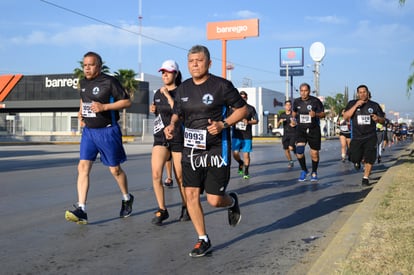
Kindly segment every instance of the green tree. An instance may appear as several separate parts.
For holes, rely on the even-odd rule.
[[[325,98],[324,106],[328,113],[328,116],[332,118],[339,115],[341,111],[345,108],[347,103],[348,103],[347,95],[347,91],[346,89],[344,94],[340,93],[337,94],[333,97],[329,96]]]
[[[130,96],[131,100],[133,100],[139,82],[136,78],[137,73],[134,70],[130,69],[120,69],[116,72],[114,72],[114,75],[119,81],[123,87]],[[125,136],[126,134],[126,109],[123,109],[122,116],[122,131]]]

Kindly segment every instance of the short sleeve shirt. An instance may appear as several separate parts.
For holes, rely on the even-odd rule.
[[[173,110],[170,105],[166,96],[165,96],[158,90],[155,92],[153,101],[156,106],[156,118],[154,121],[154,132],[153,130],[154,139],[159,140],[166,141],[164,134],[164,130],[165,126],[169,125],[171,121],[172,113],[173,115]],[[179,143],[183,143],[183,127],[180,120],[179,125],[176,126],[174,131],[173,138],[171,142]],[[176,94],[176,89],[169,91],[172,98],[175,98]]]
[[[351,129],[352,139],[365,139],[370,138],[376,135],[376,123],[371,117],[372,113],[380,117],[385,117],[385,114],[379,104],[373,101],[369,100],[369,101],[360,107],[356,109],[354,113],[351,118]],[[346,105],[345,111],[349,110],[356,104],[357,100],[352,100]]]
[[[293,107],[292,111],[296,113],[296,119],[298,128],[311,128],[320,127],[320,119],[317,117],[312,117],[308,114],[311,110],[317,113],[321,113],[324,112],[324,107],[322,103],[318,98],[313,96],[309,96],[307,100],[302,100],[302,98],[296,98],[293,103]]]
[[[243,139],[252,139],[252,125],[250,124],[245,125],[243,121],[239,121],[232,127],[233,131],[233,134],[232,132],[234,138]],[[246,117],[247,121],[254,120],[258,120],[256,109],[252,106],[251,105],[247,105],[248,110],[248,114]]]
[[[119,111],[107,111],[96,113],[92,112],[90,109],[92,102],[98,102],[104,104],[110,103],[125,99],[129,99],[129,96],[116,78],[102,73],[93,79],[82,79],[80,82],[80,96],[82,100],[82,104],[81,108],[82,116],[87,127],[92,128],[101,128],[116,124],[120,117],[119,115]]]
[[[229,116],[229,111],[231,107],[238,108],[242,107],[247,103],[240,96],[238,91],[231,82],[223,78],[210,74],[208,79],[200,85],[196,85],[191,78],[183,82],[177,89],[177,93],[174,108],[174,112],[180,116],[183,120],[185,130],[184,135],[184,147],[182,157],[182,162],[189,162],[195,154],[200,161],[206,159],[211,160],[212,157],[219,157],[221,161],[226,164],[230,163],[231,144],[230,133],[230,129],[225,129],[220,133],[216,135],[212,135],[208,133],[207,129],[209,118],[213,121],[222,121]],[[186,146],[186,140],[189,140],[194,137],[196,143],[200,144],[200,148]]]
[[[288,114],[285,112],[284,112],[280,114],[279,119],[282,120],[283,120],[284,135],[287,136],[291,136],[295,135],[296,131],[296,129],[295,127],[291,127],[290,124],[292,116],[292,113]]]

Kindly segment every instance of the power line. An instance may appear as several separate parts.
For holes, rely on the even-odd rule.
[[[148,36],[141,33],[136,32],[132,31],[111,23],[105,21],[85,14],[79,12],[62,6],[46,0],[39,0],[44,3],[74,14],[78,15],[79,16],[87,18],[93,21],[99,22],[99,23],[113,27],[113,28],[121,30],[135,35],[144,37],[147,39],[178,49],[183,50],[187,52],[189,50],[188,49],[181,47],[165,41]],[[235,65],[245,68],[261,72],[269,73],[274,75],[275,73],[274,71],[270,71],[257,68],[232,62]],[[219,58],[212,57],[212,59],[216,60],[221,62],[223,60]]]

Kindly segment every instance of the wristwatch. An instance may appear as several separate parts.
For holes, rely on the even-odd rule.
[[[223,121],[223,128],[225,129],[230,127],[228,123],[224,120]]]

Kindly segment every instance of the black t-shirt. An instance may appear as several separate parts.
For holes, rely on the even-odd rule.
[[[165,142],[167,141],[164,134],[164,128],[169,125],[172,117],[173,111],[170,105],[166,96],[162,94],[158,89],[155,94],[153,100],[156,107],[156,113],[155,111],[156,118],[154,122],[154,140],[159,140]],[[173,139],[169,142],[179,143],[183,143],[183,127],[181,122],[174,128]],[[174,99],[176,95],[176,89],[169,91],[170,95]]]
[[[102,73],[93,79],[87,79],[85,78],[80,81],[80,96],[82,100],[82,116],[87,127],[92,128],[101,128],[106,127],[109,125],[115,125],[119,119],[119,111],[107,111],[96,113],[92,112],[90,109],[92,101],[98,102],[104,104],[110,103],[125,99],[129,99],[129,96],[116,78]]]
[[[357,108],[351,118],[351,135],[352,139],[365,139],[370,138],[376,135],[376,121],[372,120],[371,115],[374,114],[380,117],[386,117],[382,109],[379,104],[373,101],[369,100],[367,102],[358,108]],[[352,100],[346,105],[345,111],[349,110],[353,106],[356,104],[357,100]]]
[[[196,85],[191,78],[183,82],[177,89],[174,107],[174,112],[182,117],[185,129],[184,138],[183,161],[188,162],[191,158],[190,154],[207,155],[219,155],[225,160],[227,164],[230,163],[231,144],[230,135],[230,129],[225,129],[220,133],[216,135],[212,135],[208,133],[207,128],[209,118],[213,121],[221,121],[229,116],[230,107],[239,108],[246,104],[245,100],[241,98],[238,91],[229,80],[210,74],[208,79],[200,85]],[[193,139],[195,143],[200,144],[200,149],[196,148],[193,149],[186,146],[186,141]],[[201,148],[205,145],[204,149]]]
[[[307,100],[302,100],[302,98],[296,98],[293,103],[292,111],[296,113],[296,119],[298,128],[311,128],[320,127],[320,121],[319,117],[310,117],[309,113],[311,110],[317,113],[321,113],[324,112],[324,107],[322,103],[318,98],[313,96],[309,96]]]
[[[283,123],[284,132],[284,136],[291,136],[295,135],[296,131],[296,128],[290,126],[292,116],[292,112],[291,111],[288,115],[286,112],[284,112],[279,115],[279,120],[283,120],[282,125]]]
[[[232,127],[233,131],[232,135],[234,138],[243,139],[252,139],[252,125],[250,124],[245,125],[243,122],[244,121],[240,121],[237,123]],[[248,104],[247,103],[248,113],[246,117],[245,117],[248,121],[253,120],[258,120],[256,109],[252,106]]]

